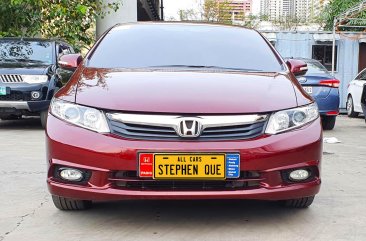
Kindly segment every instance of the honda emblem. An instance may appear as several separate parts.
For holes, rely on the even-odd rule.
[[[201,133],[202,126],[200,122],[197,119],[193,118],[182,118],[182,119],[179,123],[178,130],[178,134],[182,137],[198,137]]]

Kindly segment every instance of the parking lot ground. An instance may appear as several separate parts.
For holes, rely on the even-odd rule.
[[[350,119],[341,115],[338,120],[335,130],[323,133],[325,137],[337,137],[342,143],[324,145],[324,155],[322,168],[323,182],[321,191],[310,208],[299,210],[282,208],[271,202],[243,201],[126,201],[107,203],[97,203],[92,210],[80,212],[62,212],[55,208],[46,187],[46,170],[44,132],[41,128],[38,119],[0,122],[0,240],[32,240],[36,241],[49,240],[162,240],[279,240],[299,241],[304,240],[366,240],[366,124],[362,118]]]

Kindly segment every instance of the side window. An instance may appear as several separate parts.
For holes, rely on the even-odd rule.
[[[366,80],[366,69],[362,71],[355,79],[358,80]]]
[[[366,72],[365,69],[362,73],[361,77],[360,75],[360,80],[366,80]]]
[[[325,66],[328,71],[332,70],[332,48],[333,48],[331,44],[324,44],[320,45],[313,45],[312,48],[312,58],[319,61],[321,64]],[[338,61],[337,57],[337,53],[338,49],[336,45],[335,54],[335,72],[337,69],[337,61]]]
[[[69,54],[73,53],[70,48],[69,46],[62,44],[60,44],[58,50],[58,57],[63,56],[61,55]]]
[[[68,46],[68,48],[71,54],[74,54],[75,53],[74,49],[70,46]]]

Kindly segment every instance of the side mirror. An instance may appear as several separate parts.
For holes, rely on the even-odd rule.
[[[62,55],[59,60],[58,63],[61,68],[67,70],[71,71],[75,71],[76,69],[83,60],[83,57],[79,54],[68,54],[66,55]]]
[[[304,61],[300,60],[292,59],[288,59],[286,63],[290,70],[295,76],[299,76],[304,75],[307,73],[308,69],[307,65]]]

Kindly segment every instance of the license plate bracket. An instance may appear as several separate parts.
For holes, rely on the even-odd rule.
[[[224,180],[228,178],[239,178],[240,174],[240,155],[237,153],[139,153],[139,176],[143,178],[152,178],[156,180]]]

